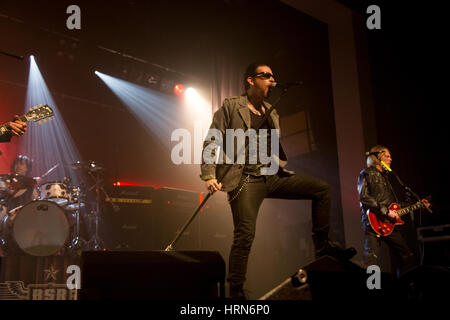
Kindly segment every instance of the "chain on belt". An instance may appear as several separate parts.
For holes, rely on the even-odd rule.
[[[229,202],[230,203],[236,199],[239,195],[243,189],[247,184],[249,181],[250,175],[247,175],[247,176],[243,181],[241,186],[237,192],[236,193],[232,198],[228,200]]]

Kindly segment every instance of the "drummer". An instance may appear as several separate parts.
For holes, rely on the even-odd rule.
[[[30,177],[32,166],[32,162],[30,158],[24,155],[20,155],[15,158],[10,167],[12,173],[10,176],[10,180],[12,180],[11,186],[8,192],[9,194],[9,198],[6,204],[8,212],[14,209],[24,205],[30,201],[38,198],[38,192],[36,187],[36,183],[34,179]]]

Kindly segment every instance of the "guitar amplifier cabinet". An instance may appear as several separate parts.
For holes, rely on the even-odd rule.
[[[445,225],[439,225],[423,227],[417,228],[417,238],[421,245],[422,255],[423,259],[423,263],[427,265],[438,265],[443,266],[450,267],[450,223]]]
[[[101,237],[104,241],[108,250],[151,250],[155,249],[154,237],[154,216],[155,212],[153,206],[155,189],[151,187],[127,186],[111,186],[106,189],[112,203],[114,203],[119,210],[116,212],[110,204],[106,204],[105,209],[106,209],[100,222]]]
[[[193,214],[199,205],[200,193],[186,190],[170,188],[161,188],[156,190],[155,189],[153,206],[155,211],[154,230],[155,243],[157,244],[157,250],[163,250],[171,243],[183,226]],[[196,250],[200,249],[199,220],[200,212],[178,240],[175,247],[176,249],[191,250]]]

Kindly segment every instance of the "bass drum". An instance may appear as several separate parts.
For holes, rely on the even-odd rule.
[[[10,211],[3,219],[1,226],[1,232],[4,243],[4,251],[8,254],[20,254],[21,251],[33,256],[47,256],[55,254],[63,248],[68,241],[70,232],[70,225],[65,212],[62,208],[53,202],[45,200],[34,200],[19,208]]]

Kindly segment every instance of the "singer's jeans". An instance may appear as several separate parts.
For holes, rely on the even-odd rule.
[[[289,176],[281,176],[276,174],[270,176],[250,177],[249,181],[234,200],[230,203],[233,215],[234,229],[234,237],[229,258],[229,271],[227,279],[233,286],[239,286],[245,283],[248,258],[255,235],[256,220],[260,206],[264,198],[295,199],[308,199],[312,200],[312,225],[313,237],[316,253],[326,247],[328,239],[330,205],[331,199],[330,186],[325,182],[313,177],[297,174]],[[247,175],[244,174],[239,185],[235,190],[229,192],[230,200],[237,193],[241,186]]]

